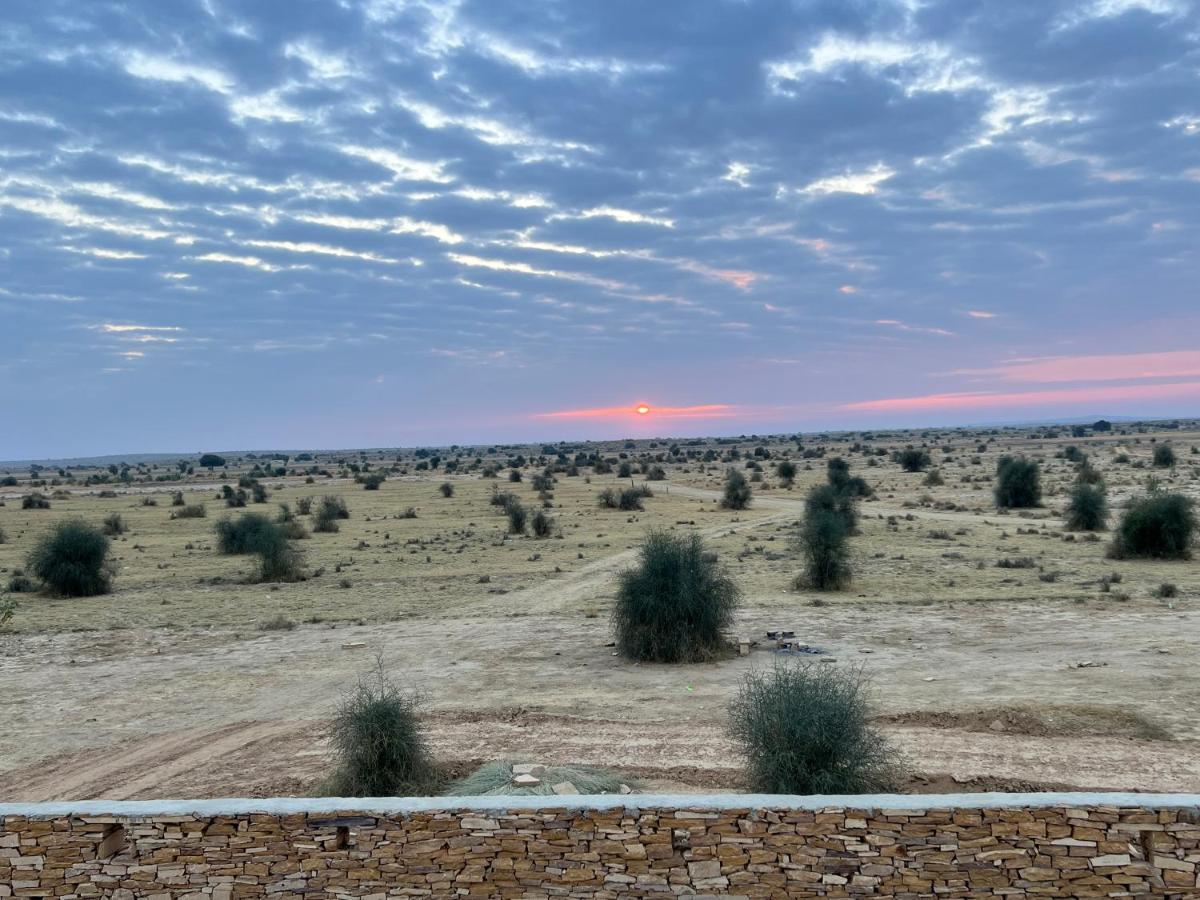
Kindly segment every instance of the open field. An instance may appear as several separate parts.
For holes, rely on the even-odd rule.
[[[680,442],[681,456],[668,453],[670,442],[571,446],[569,450],[664,467],[642,512],[599,508],[597,493],[630,482],[580,463],[577,474],[555,473],[552,537],[509,536],[491,492],[512,491],[533,509],[541,505],[530,478],[545,468],[541,447],[439,451],[460,463],[456,472],[420,470],[412,451],[365,454],[374,470],[389,473],[379,490],[365,490],[337,460],[362,461],[357,453],[327,454],[261,478],[269,502],[229,511],[218,495],[260,460],[165,481],[80,485],[93,470],[73,470],[35,489],[52,496],[50,509],[21,509],[30,473],[0,491],[0,589],[21,568],[36,538],[57,519],[120,514],[130,530],[114,539],[115,591],[75,600],[26,593],[0,640],[0,681],[7,727],[0,734],[0,796],[15,800],[305,793],[328,771],[322,729],[342,690],[380,656],[392,675],[422,691],[434,750],[448,769],[503,757],[611,766],[662,789],[737,790],[741,766],[724,731],[727,706],[744,674],[778,661],[763,635],[784,627],[827,652],[813,658],[835,666],[864,665],[874,678],[879,720],[916,773],[909,788],[1039,786],[1176,791],[1200,791],[1200,563],[1106,559],[1107,538],[1065,533],[1059,514],[1076,465],[1059,454],[1075,444],[1106,478],[1113,517],[1154,476],[1167,489],[1200,498],[1200,431],[1124,427],[1078,438],[1017,429],[804,437],[801,450],[793,439]],[[747,656],[687,666],[634,665],[614,656],[608,622],[616,573],[632,562],[641,536],[652,527],[698,531],[745,591],[735,632],[763,642]],[[843,455],[876,493],[861,504],[860,533],[853,538],[854,580],[847,591],[820,594],[793,586],[800,564],[792,539],[807,488],[825,479],[825,461]],[[351,513],[337,531],[297,540],[307,580],[286,584],[255,583],[251,557],[218,555],[212,527],[222,517],[328,495],[342,496]],[[1008,453],[1024,453],[1042,464],[1043,508],[998,514],[991,493],[996,461]],[[744,468],[757,446],[768,452],[750,509],[733,513],[717,503],[727,467]],[[925,442],[944,483],[902,470],[884,451]],[[206,518],[170,519],[174,491],[207,508]],[[1172,469],[1151,467],[1151,449],[1169,440],[1179,459]],[[786,455],[801,469],[792,489],[781,487],[773,465]],[[505,461],[524,455],[523,481],[510,484]],[[476,457],[500,466],[499,477],[485,477]],[[294,625],[290,630],[261,627],[279,617]],[[998,567],[999,560],[1027,560],[1021,568]]]

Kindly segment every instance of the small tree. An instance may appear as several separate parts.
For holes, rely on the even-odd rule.
[[[1104,530],[1108,512],[1106,495],[1103,485],[1079,481],[1072,488],[1065,511],[1065,520],[1067,529],[1073,531],[1097,531]]]
[[[671,663],[707,660],[719,654],[725,645],[725,631],[731,624],[741,596],[737,586],[719,565],[715,555],[706,553],[700,537],[694,533],[677,535],[663,531],[650,531],[640,549],[637,566],[621,573],[612,618],[618,652],[627,659]]]
[[[869,725],[868,681],[861,668],[846,669],[817,663],[788,666],[779,663],[769,671],[748,674],[736,700],[731,704],[729,729],[746,756],[750,789],[771,794],[853,794],[885,791],[895,787],[900,770],[897,756],[883,736]]]
[[[110,541],[100,530],[78,519],[60,521],[36,543],[28,559],[28,569],[52,592],[63,596],[80,597],[108,593],[111,588],[111,570],[108,560]]]
[[[827,462],[827,482],[840,493],[851,498],[872,496],[872,489],[862,477],[851,476],[849,463],[841,457],[834,457]]]
[[[225,458],[213,453],[205,453],[199,458],[198,463],[201,466],[207,468],[211,471],[214,467],[223,467],[227,464]]]
[[[798,584],[821,591],[842,589],[849,581],[851,576],[847,538],[849,531],[844,515],[837,510],[822,506],[810,507],[801,526],[798,542],[804,561],[804,573]]]
[[[1160,443],[1155,446],[1152,461],[1154,466],[1160,468],[1169,468],[1175,466],[1177,459],[1172,447],[1168,444],[1164,443]]]
[[[1197,521],[1191,499],[1181,494],[1153,493],[1145,497],[1133,500],[1119,522],[1108,554],[1114,558],[1190,559],[1190,548],[1197,529]]]
[[[734,510],[743,510],[749,507],[752,500],[752,489],[741,471],[733,468],[729,468],[726,475],[723,498],[721,504],[723,508]]]
[[[359,679],[355,687],[343,698],[332,723],[330,737],[336,768],[325,787],[332,796],[359,797],[388,797],[423,795],[432,792],[437,780],[434,764],[418,719],[419,698],[414,694],[404,692],[390,681],[380,662],[374,673]]]
[[[783,460],[776,465],[776,473],[780,480],[782,485],[790,488],[793,484],[797,474],[797,467],[791,460]]]
[[[1005,456],[1000,459],[997,466],[997,482],[994,493],[996,505],[1001,508],[1028,508],[1040,505],[1041,498],[1040,471],[1037,463],[1022,457]]]
[[[918,448],[907,448],[896,453],[894,458],[904,471],[912,473],[922,471],[931,464],[931,459],[929,454],[926,450]]]

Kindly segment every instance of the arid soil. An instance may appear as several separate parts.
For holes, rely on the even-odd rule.
[[[853,585],[845,592],[821,596],[792,586],[799,563],[790,539],[806,487],[825,475],[819,458],[791,490],[759,487],[751,509],[734,513],[715,503],[723,468],[671,467],[642,512],[600,510],[594,496],[615,477],[558,477],[553,500],[557,538],[508,537],[488,497],[496,481],[455,474],[453,499],[436,493],[443,476],[390,478],[377,493],[337,478],[314,486],[292,478],[273,479],[273,502],[333,492],[345,496],[353,514],[339,533],[302,540],[310,580],[294,585],[251,584],[249,558],[216,555],[211,526],[226,511],[207,488],[208,519],[169,520],[169,485],[155,507],[142,506],[137,491],[108,498],[77,494],[45,511],[22,510],[11,499],[1,510],[0,577],[7,581],[42,528],[59,516],[123,513],[132,529],[115,543],[120,565],[114,594],[77,601],[24,594],[10,628],[0,634],[0,681],[6,726],[0,733],[0,800],[311,794],[330,769],[323,731],[342,691],[380,660],[394,678],[421,692],[430,741],[440,762],[451,770],[498,758],[601,765],[621,769],[650,789],[739,790],[741,761],[725,733],[726,710],[744,673],[783,662],[864,667],[873,679],[879,723],[908,761],[911,790],[1060,786],[1155,791],[1200,791],[1200,609],[1198,564],[1105,560],[1103,543],[1064,539],[1058,514],[1068,470],[1046,441],[1023,448],[1044,455],[1047,506],[1024,516],[996,514],[988,493],[944,463],[945,487],[928,487],[887,460],[870,469],[853,457],[854,472],[876,485],[877,498],[863,503]],[[689,666],[635,665],[614,656],[608,622],[616,573],[633,562],[640,537],[649,526],[698,530],[745,589],[736,633],[760,642],[747,657]],[[825,652],[800,658],[775,653],[764,633],[782,626]],[[1106,462],[1114,506],[1136,490],[1148,471],[1114,470]],[[1195,496],[1195,470],[1181,466],[1163,477]],[[1081,443],[1102,463],[1122,445]],[[1010,570],[994,564],[1008,557],[1031,557],[1036,567]],[[261,629],[279,615],[291,620],[292,630]],[[989,451],[972,475],[990,472],[997,452]],[[498,483],[536,503],[529,485]],[[1165,581],[1178,587],[1171,599],[1156,596]],[[418,518],[397,517],[412,505]]]

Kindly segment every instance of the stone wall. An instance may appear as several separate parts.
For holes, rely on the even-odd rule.
[[[242,897],[330,897],[441,896],[492,897],[660,897],[671,893],[769,897],[1200,897],[1200,796],[1043,794],[833,798],[660,796],[299,801],[292,800],[0,805],[0,897],[99,897],[220,900]]]

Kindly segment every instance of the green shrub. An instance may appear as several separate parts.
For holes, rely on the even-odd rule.
[[[171,511],[170,519],[203,518],[207,516],[207,509],[202,505],[197,504],[195,505],[185,505]]]
[[[128,530],[127,526],[122,517],[119,513],[112,513],[105,517],[102,527],[103,533],[108,536],[115,536],[123,534]]]
[[[797,474],[797,468],[795,464],[787,459],[778,463],[776,467],[776,473],[778,477],[783,485],[789,487],[793,484]]]
[[[107,593],[111,587],[111,571],[108,561],[110,542],[100,530],[80,520],[73,519],[60,522],[38,541],[29,557],[28,566],[32,573],[51,592],[64,596],[81,597]]]
[[[531,522],[531,528],[535,537],[542,538],[549,537],[552,533],[554,522],[553,518],[541,510],[537,510],[532,517]]]
[[[1037,462],[1021,457],[1004,456],[997,463],[997,482],[994,493],[996,505],[1001,508],[1028,508],[1040,505],[1041,499],[1040,472]]]
[[[313,498],[309,497],[304,497],[296,499],[296,509],[298,514],[303,515],[310,515],[312,511]]]
[[[36,491],[22,497],[21,509],[47,509],[51,508],[50,500],[40,493]]]
[[[180,507],[185,506],[186,502],[182,491],[175,491],[172,496],[172,507]]]
[[[839,457],[827,461],[827,479],[829,484],[841,494],[849,498],[868,497],[874,492],[863,478],[850,475],[849,462]]]
[[[638,565],[620,574],[616,602],[612,616],[618,652],[628,659],[670,663],[706,660],[718,655],[726,644],[725,634],[740,600],[740,593],[736,585],[719,565],[715,556],[706,553],[700,537],[694,533],[676,535],[663,531],[650,531],[640,549]]]
[[[260,552],[260,548],[270,545],[275,542],[276,536],[283,537],[278,525],[261,513],[245,513],[237,519],[223,518],[215,524],[214,529],[216,535],[218,551],[223,554],[252,554]]]
[[[647,468],[645,472],[645,477],[647,481],[661,481],[666,479],[666,473],[664,468],[659,465],[652,465]]]
[[[823,488],[814,488],[806,505],[806,514],[800,528],[798,543],[804,562],[804,573],[798,584],[817,590],[838,590],[846,585],[851,577],[847,539],[851,527],[847,520],[847,513],[841,508],[829,505],[821,494]]]
[[[869,725],[868,683],[861,668],[846,669],[816,662],[797,665],[778,664],[771,670],[748,674],[730,710],[729,731],[746,756],[749,787],[758,793],[802,795],[874,793],[895,788],[899,775],[898,757],[882,735]]]
[[[1108,512],[1106,494],[1102,485],[1096,485],[1085,482],[1078,482],[1072,487],[1065,511],[1065,523],[1068,530],[1075,531],[1099,531],[1105,528]]]
[[[440,485],[439,489],[442,496],[447,499],[453,497],[455,489],[453,484],[449,482],[445,482]]]
[[[1176,456],[1171,446],[1165,443],[1160,443],[1155,446],[1152,460],[1154,467],[1165,468],[1173,467],[1176,463]]]
[[[524,506],[517,500],[514,497],[511,502],[507,503],[503,509],[508,520],[508,530],[510,534],[524,534],[526,529],[526,524],[528,517],[528,512]]]
[[[435,767],[418,719],[418,696],[401,690],[391,682],[380,664],[372,675],[360,678],[356,686],[343,699],[334,717],[330,735],[336,770],[325,786],[330,795],[346,797],[389,797],[426,795],[432,793],[437,781]]]
[[[720,505],[724,508],[734,510],[744,510],[750,506],[752,499],[752,492],[751,488],[742,472],[733,468],[728,468],[726,475],[723,498]]]
[[[844,529],[847,535],[853,532],[857,525],[858,513],[854,497],[841,491],[833,484],[815,485],[809,492],[805,500],[805,516],[809,517],[818,512],[825,511],[836,514],[844,523]]]
[[[894,459],[905,472],[913,473],[922,471],[931,464],[931,456],[926,450],[918,448],[907,448],[894,454]]]
[[[382,473],[372,473],[367,475],[361,476],[358,480],[363,484],[364,490],[375,491],[379,490],[386,479],[386,475]]]
[[[1155,493],[1132,501],[1118,524],[1109,553],[1112,558],[1136,558],[1183,559],[1190,558],[1190,547],[1197,528],[1197,521],[1191,499],[1181,494]]]
[[[322,497],[315,513],[315,523],[313,528],[314,532],[334,533],[339,530],[338,519],[349,519],[349,513],[344,500],[334,495],[327,495]]]

